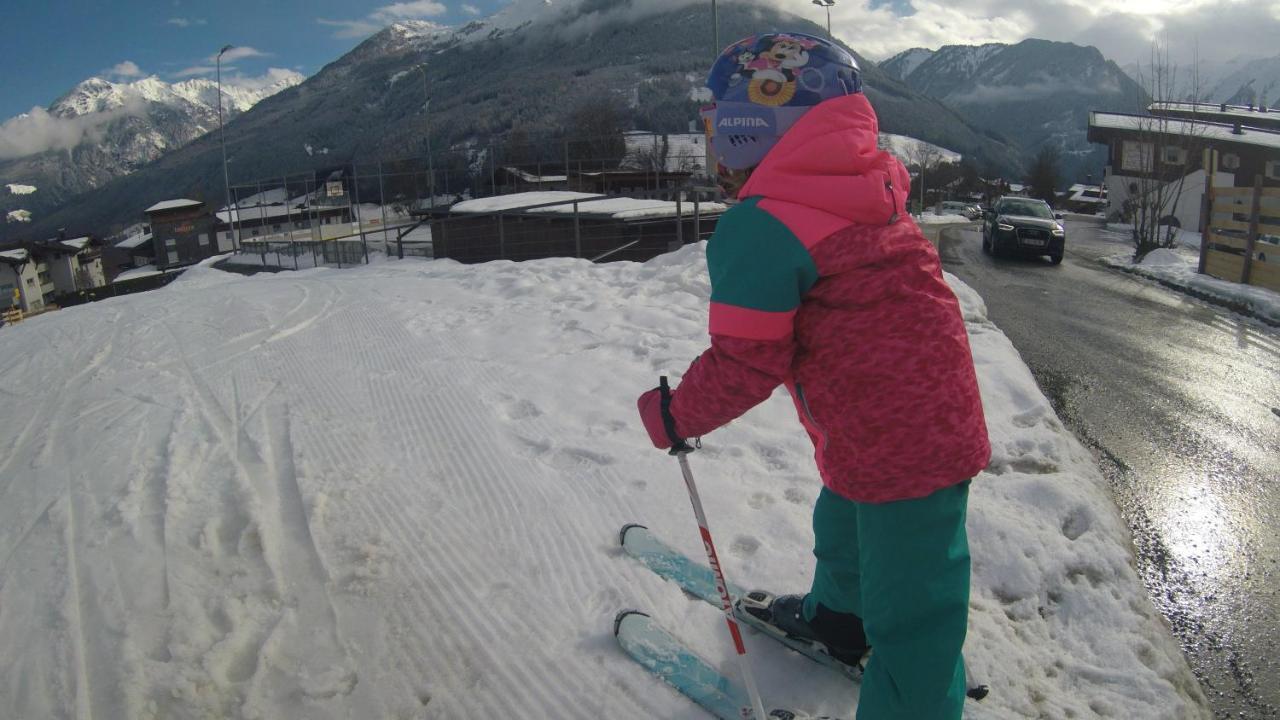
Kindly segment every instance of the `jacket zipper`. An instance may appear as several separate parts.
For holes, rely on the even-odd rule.
[[[887,224],[888,225],[892,225],[897,222],[900,216],[898,210],[898,205],[896,196],[893,191],[893,186],[892,181],[886,181],[885,186],[887,191],[890,193],[893,205],[893,209],[894,211]]]
[[[828,443],[828,437],[825,431],[817,422],[808,403],[801,384],[798,382],[795,384],[796,394],[802,409],[808,422],[819,436],[822,442],[821,448],[824,452]]]

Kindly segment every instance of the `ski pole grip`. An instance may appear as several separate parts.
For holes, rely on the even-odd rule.
[[[693,448],[676,432],[675,420],[669,409],[672,398],[667,376],[663,375],[660,379],[659,387],[660,391],[662,417],[665,431],[672,442],[671,455],[692,452]]]

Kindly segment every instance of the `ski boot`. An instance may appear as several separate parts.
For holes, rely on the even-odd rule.
[[[795,594],[776,596],[764,591],[755,590],[747,593],[738,600],[737,609],[768,625],[778,633],[793,640],[807,642],[834,659],[853,668],[862,669],[864,658],[869,650],[861,619],[854,614],[835,612],[818,603],[818,612],[812,621],[805,621],[803,610],[804,595]]]

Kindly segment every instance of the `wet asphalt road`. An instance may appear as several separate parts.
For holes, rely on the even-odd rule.
[[[982,253],[977,225],[944,229],[939,245],[945,267],[984,296],[991,319],[1010,337],[1067,426],[1093,451],[1135,539],[1141,574],[1156,605],[1163,611],[1202,684],[1217,718],[1280,719],[1280,330],[1101,265],[1097,258],[1132,252],[1125,238],[1089,220],[1068,218],[1066,260],[1056,268],[1043,259],[994,259]]]

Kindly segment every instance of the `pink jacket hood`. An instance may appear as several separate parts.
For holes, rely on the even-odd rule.
[[[875,113],[865,95],[858,93],[824,101],[805,114],[787,131],[756,168],[738,195],[743,199],[761,195],[777,200],[819,210],[846,220],[849,224],[884,225],[893,222],[904,209],[910,188],[908,172],[897,159],[877,147],[878,123]]]

